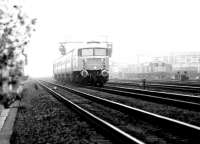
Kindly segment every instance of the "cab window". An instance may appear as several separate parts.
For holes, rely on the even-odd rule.
[[[94,51],[94,55],[97,56],[106,56],[106,49],[100,48],[95,48]]]
[[[82,49],[82,56],[93,56],[93,49],[87,49],[89,48],[85,49]]]
[[[104,48],[82,48],[84,49],[79,49],[78,52],[78,56],[107,56],[108,54],[107,50]]]

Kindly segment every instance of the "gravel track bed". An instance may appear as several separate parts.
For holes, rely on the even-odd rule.
[[[111,94],[104,92],[94,90],[78,87],[73,86],[68,84],[65,85],[68,86],[90,94],[94,95],[111,100],[127,105],[141,109],[145,110],[149,112],[155,113],[161,115],[175,119],[185,122],[195,125],[200,126],[200,113],[195,111],[188,110],[175,107],[163,104],[160,104],[143,100],[138,99],[134,98],[126,97],[127,96],[122,96]]]
[[[79,104],[82,107],[88,110],[94,114],[113,124],[132,135],[148,143],[173,143],[174,141],[178,141],[182,143],[186,143],[190,142],[188,140],[176,135],[177,136],[173,136],[176,134],[172,132],[164,129],[164,130],[158,126],[153,125],[148,122],[142,120],[136,116],[135,117],[131,115],[126,114],[101,105],[81,97],[74,94],[70,94],[65,90],[63,90],[59,88],[57,88],[57,92],[62,93],[60,94],[66,95],[66,97],[74,102]]]
[[[32,80],[26,83],[23,93],[24,96],[21,102],[21,105],[18,111],[11,139],[11,144],[70,144],[111,144],[111,141],[106,138],[100,134],[90,125],[78,115],[62,104],[55,99],[39,86],[36,86]]]

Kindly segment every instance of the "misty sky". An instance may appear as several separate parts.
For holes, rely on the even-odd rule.
[[[89,40],[97,38],[113,42],[113,60],[123,62],[132,63],[136,63],[136,55],[140,54],[151,55],[164,55],[172,51],[200,51],[200,1],[186,0],[117,0],[38,0],[21,0],[26,9],[27,13],[32,17],[38,18],[36,30],[33,36],[28,52],[29,56],[29,67],[28,65],[30,75],[37,76],[52,75],[52,61],[59,57],[58,48],[58,42],[68,40],[74,41],[79,40]],[[38,69],[42,69],[42,71],[38,73]]]

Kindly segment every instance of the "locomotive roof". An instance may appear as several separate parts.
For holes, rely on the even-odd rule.
[[[108,45],[108,44],[112,44],[109,42],[102,42],[94,41],[90,41],[88,42],[79,42],[75,43],[77,42],[73,43],[74,42],[70,43],[61,43],[65,48],[66,49],[66,53],[68,53],[73,50],[76,50],[82,48],[98,48],[96,47],[101,48],[109,48]],[[65,55],[63,56],[62,56],[55,60],[54,63],[56,63],[60,61],[63,61],[66,57],[66,55]]]
[[[85,48],[90,48],[94,47],[92,48],[97,47],[107,48],[108,47],[107,43],[108,45],[108,42],[104,42],[92,41],[88,41],[90,42],[87,42],[83,43],[85,42],[73,43],[69,43],[63,44],[66,49],[66,53],[67,53],[74,49]]]

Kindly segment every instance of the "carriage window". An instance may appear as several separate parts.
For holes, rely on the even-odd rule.
[[[82,49],[82,56],[93,56],[93,49],[87,49],[89,48],[85,49]]]
[[[95,48],[94,51],[94,55],[97,56],[106,56],[106,49],[100,48]]]

